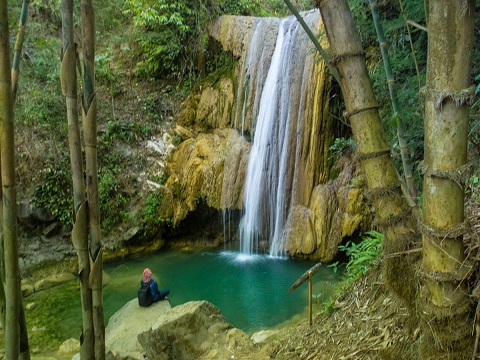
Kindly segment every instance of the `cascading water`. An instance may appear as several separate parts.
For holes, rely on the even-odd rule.
[[[279,20],[278,33],[267,76],[262,89],[252,146],[249,157],[244,193],[243,214],[240,224],[240,244],[242,253],[249,254],[256,251],[263,242],[268,242],[271,256],[284,256],[284,244],[282,244],[282,236],[289,209],[293,202],[292,195],[295,168],[299,151],[295,149],[299,133],[303,127],[303,112],[299,110],[306,82],[304,78],[311,76],[312,66],[309,62],[309,71],[305,71],[306,58],[310,49],[306,36],[295,18],[290,17]],[[257,52],[257,36],[253,36],[250,48]],[[246,66],[245,85],[250,78],[250,66]],[[249,52],[248,63],[255,62],[254,57]]]

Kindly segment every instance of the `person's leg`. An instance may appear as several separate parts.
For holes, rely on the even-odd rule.
[[[165,297],[170,293],[170,290],[160,290],[159,294],[160,292],[160,294],[158,298],[158,300],[162,300],[166,298]]]

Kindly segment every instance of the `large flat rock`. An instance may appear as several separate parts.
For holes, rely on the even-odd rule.
[[[138,306],[138,300],[135,298],[125,305],[110,318],[105,332],[106,352],[111,352],[114,358],[120,358],[143,359],[143,349],[137,339],[138,334],[142,333],[150,329],[157,320],[172,308],[168,300],[159,301],[146,308]]]

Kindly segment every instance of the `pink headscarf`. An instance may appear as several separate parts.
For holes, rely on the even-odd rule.
[[[144,269],[143,274],[143,282],[147,283],[148,282],[152,279],[152,272],[149,268],[145,268],[147,269]]]

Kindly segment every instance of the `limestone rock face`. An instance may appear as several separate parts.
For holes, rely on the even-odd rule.
[[[138,300],[135,298],[125,305],[110,318],[105,331],[105,336],[106,352],[116,359],[132,358],[143,359],[143,350],[137,339],[138,334],[142,333],[151,328],[158,318],[162,316],[171,309],[169,301],[164,300],[153,304],[149,307],[145,308],[138,305]]]
[[[296,205],[291,210],[285,226],[283,237],[283,241],[285,245],[285,248],[291,256],[301,257],[305,254],[310,254],[314,252],[316,248],[316,234],[313,229],[313,212],[308,208],[300,205]]]
[[[353,186],[353,179],[360,177],[353,160],[341,160],[333,172],[329,149],[335,138],[345,136],[330,114],[338,96],[325,69],[326,65],[313,56],[313,46],[301,30],[288,48],[288,62],[282,63],[280,86],[272,86],[279,97],[272,101],[280,111],[274,114],[273,137],[256,142],[268,144],[268,160],[261,166],[256,167],[255,176],[260,177],[259,209],[253,211],[260,224],[276,223],[267,204],[278,203],[269,197],[274,193],[284,197],[279,232],[282,243],[281,251],[286,251],[293,256],[325,261],[331,261],[337,253],[337,247],[344,237],[365,229],[370,220],[370,211],[363,198],[362,186]],[[199,203],[215,210],[242,210],[249,156],[259,117],[261,100],[276,44],[278,31],[286,22],[276,18],[259,18],[236,16],[222,16],[209,26],[209,36],[217,40],[225,50],[237,58],[233,70],[198,86],[186,99],[178,116],[175,134],[183,140],[173,151],[168,161],[169,178],[162,187],[163,199],[160,208],[164,218],[172,219],[175,226],[199,208]],[[324,32],[318,10],[304,13],[304,19],[312,29]],[[285,188],[272,190],[270,179],[277,179]],[[329,47],[325,36],[321,41],[323,46]],[[268,233],[258,225],[259,233]],[[287,144],[281,148],[275,146],[280,143]],[[331,180],[333,173],[341,175]]]
[[[289,255],[299,257],[307,257],[311,259],[326,262],[333,260],[338,251],[338,246],[344,238],[359,230],[367,230],[371,221],[371,213],[364,196],[362,178],[356,163],[348,156],[338,161],[335,170],[339,172],[338,178],[316,186],[311,195],[310,202],[308,207],[297,205],[291,210],[286,224],[282,240]]]
[[[246,334],[240,330],[233,328],[225,319],[218,308],[206,301],[194,301],[177,306],[159,318],[150,330],[144,332],[137,337],[146,353],[147,358],[156,360],[179,359],[187,360],[210,359],[228,359],[239,353],[248,353],[253,348],[253,344]]]
[[[172,201],[168,200],[170,204],[174,203],[174,224],[183,220],[189,212],[195,210],[199,200],[203,200],[209,206],[216,209],[227,208],[237,208],[241,202],[241,198],[249,146],[245,139],[239,135],[237,131],[232,129],[215,130],[212,134],[201,134],[194,139],[190,139],[180,144],[172,159],[171,168],[171,175],[166,186],[174,189],[172,193]],[[225,169],[227,169],[229,179],[224,184]]]

